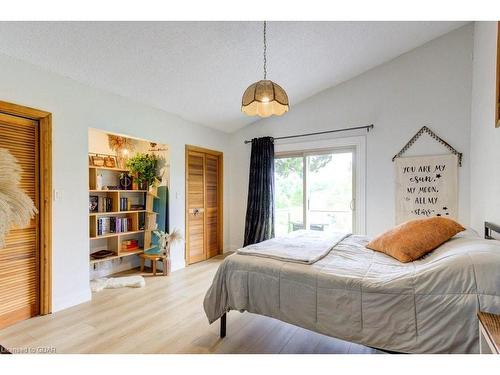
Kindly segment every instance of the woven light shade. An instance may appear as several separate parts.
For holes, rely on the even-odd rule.
[[[254,83],[247,88],[243,95],[241,111],[250,116],[268,117],[272,115],[282,116],[289,108],[288,97],[284,89],[277,84],[269,80],[261,80]]]

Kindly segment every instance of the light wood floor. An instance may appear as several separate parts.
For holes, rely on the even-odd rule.
[[[222,258],[218,256],[208,261],[193,265],[175,272],[170,276],[146,277],[146,288],[128,288],[102,291],[93,295],[92,301],[46,316],[30,319],[0,331],[0,344],[8,349],[45,348],[54,348],[57,353],[345,353],[378,353],[373,349],[325,336],[266,317],[233,311],[228,314],[226,338],[220,339],[218,335],[219,322],[209,325],[203,311],[202,303],[204,295]]]

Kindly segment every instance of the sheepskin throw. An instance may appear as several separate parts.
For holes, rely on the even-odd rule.
[[[141,288],[145,286],[145,281],[143,277],[138,275],[123,277],[109,278],[102,278],[90,281],[91,292],[98,292],[104,289],[113,289],[126,287],[137,288]]]
[[[5,238],[8,232],[14,227],[22,228],[30,224],[30,219],[38,212],[33,202],[20,186],[21,174],[21,168],[16,159],[6,148],[0,148],[0,248],[4,247],[5,243]]]

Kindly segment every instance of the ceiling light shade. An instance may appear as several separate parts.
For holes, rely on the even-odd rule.
[[[280,116],[287,112],[289,108],[288,97],[285,91],[277,84],[269,80],[261,80],[254,83],[245,90],[242,100],[242,112],[250,116],[268,117],[272,115]]]
[[[264,79],[254,83],[247,88],[243,93],[241,111],[250,116],[268,117],[274,115],[280,116],[289,110],[289,106],[288,95],[282,87],[272,81],[267,79],[267,54],[266,31],[266,21],[264,21],[263,35],[264,46],[263,57]]]

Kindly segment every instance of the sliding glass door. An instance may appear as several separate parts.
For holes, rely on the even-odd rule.
[[[275,234],[277,237],[282,236],[288,233],[305,227],[304,202],[304,180],[304,174],[305,170],[303,156],[275,157]]]
[[[276,213],[275,230],[276,236],[281,236],[293,231],[304,229],[332,232],[352,232],[354,227],[355,191],[355,150],[350,148],[341,148],[321,151],[281,154],[276,155],[275,163],[276,202],[275,207]]]

